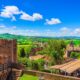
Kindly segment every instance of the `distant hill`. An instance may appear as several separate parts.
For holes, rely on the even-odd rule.
[[[80,37],[76,36],[62,36],[60,37],[55,37],[53,38],[60,39],[80,39]]]
[[[38,39],[42,39],[40,38],[46,39],[44,38],[49,39],[80,39],[80,37],[74,36],[69,36],[57,37],[45,37],[39,36],[41,37],[37,36],[27,36],[17,35],[6,33],[4,34],[0,34],[0,39],[18,39],[16,40],[24,39],[22,40],[29,39],[33,40]]]
[[[67,40],[76,39],[80,39],[80,37],[73,36],[69,36],[57,37],[49,37],[35,36],[27,36],[17,35],[5,33],[6,34],[0,34],[0,39],[9,39],[7,40],[16,39],[18,43],[19,44],[23,45],[27,44],[31,45],[33,42],[37,41],[46,42],[50,39],[69,39]]]
[[[0,34],[0,39],[26,39],[26,36],[16,35],[6,33],[4,34]]]

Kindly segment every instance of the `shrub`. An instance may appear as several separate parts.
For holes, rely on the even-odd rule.
[[[22,57],[18,58],[18,62],[23,64],[26,65],[27,63],[27,58],[26,57],[22,58],[21,58]]]
[[[31,69],[36,70],[40,70],[40,71],[44,69],[44,60],[43,59],[39,59],[39,60],[32,61],[29,63],[31,63],[29,67],[31,67]]]
[[[72,52],[70,55],[71,58],[79,58],[80,56],[80,54],[76,52]]]

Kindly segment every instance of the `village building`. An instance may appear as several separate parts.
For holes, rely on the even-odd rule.
[[[80,77],[80,60],[74,59],[76,60],[73,60],[69,62],[59,65],[55,65],[50,67],[50,69],[59,70],[59,74],[61,74],[67,76],[71,76]]]
[[[51,70],[58,70],[59,71],[59,75],[60,74],[68,76],[71,76],[80,77],[80,60],[78,59],[70,58],[70,56],[71,52],[80,52],[80,47],[78,46],[75,47],[73,42],[72,42],[68,45],[67,45],[64,55],[64,57],[65,59],[63,64],[59,65],[55,65],[50,67]],[[79,53],[77,53],[77,54],[78,54]]]

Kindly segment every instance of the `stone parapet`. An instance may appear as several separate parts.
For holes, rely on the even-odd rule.
[[[28,70],[24,70],[24,73],[27,74],[35,76],[39,76],[37,77],[41,76],[44,77],[44,80],[80,80],[80,78],[68,76],[61,75],[49,73],[37,71],[32,71],[30,70],[26,71]]]

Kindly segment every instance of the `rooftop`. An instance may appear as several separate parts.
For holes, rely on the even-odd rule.
[[[69,62],[59,65],[51,66],[50,69],[58,69],[65,72],[70,73],[72,73],[77,70],[80,69],[80,60],[74,59],[76,60],[73,60]]]

